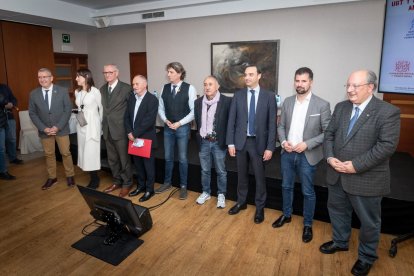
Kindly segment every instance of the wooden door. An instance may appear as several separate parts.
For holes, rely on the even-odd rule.
[[[146,77],[147,77],[147,61],[146,52],[135,52],[129,54],[130,64],[130,79],[132,80],[134,76],[138,75],[142,75]]]

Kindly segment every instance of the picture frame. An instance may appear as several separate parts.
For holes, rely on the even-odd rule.
[[[245,88],[244,77],[244,71],[247,64],[255,64],[261,69],[262,75],[259,84],[262,88],[273,91],[277,94],[278,88],[278,84],[280,40],[266,40],[262,41],[250,41],[228,42],[211,43],[211,74],[217,78],[220,86],[220,92],[232,94],[240,89]]]

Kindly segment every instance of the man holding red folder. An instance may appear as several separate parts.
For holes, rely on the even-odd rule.
[[[156,147],[156,120],[158,109],[158,101],[157,97],[147,91],[147,80],[143,75],[138,75],[133,78],[132,84],[134,92],[128,100],[127,110],[125,114],[125,120],[124,120],[126,132],[130,141],[129,145],[130,149],[128,151],[133,157],[134,165],[136,169],[138,182],[137,187],[134,191],[130,192],[129,196],[135,196],[144,191],[144,195],[138,201],[143,202],[149,200],[154,194],[155,168],[155,160],[151,148]],[[149,158],[146,154],[150,151]]]

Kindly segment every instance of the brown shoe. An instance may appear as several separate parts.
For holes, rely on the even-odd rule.
[[[104,190],[105,193],[109,193],[113,191],[121,188],[121,186],[117,184],[113,183],[115,184],[113,184]]]
[[[124,197],[128,195],[132,187],[130,186],[126,187],[122,187],[121,191],[120,192],[119,197]]]
[[[51,179],[49,178],[42,187],[42,190],[46,190],[50,188],[55,184],[58,182],[57,179],[58,178]]]
[[[74,187],[75,185],[75,181],[73,176],[69,177],[67,177],[67,183],[68,187]]]

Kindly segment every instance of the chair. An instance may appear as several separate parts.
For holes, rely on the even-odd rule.
[[[26,154],[38,151],[44,151],[42,146],[41,141],[38,135],[38,130],[32,122],[30,118],[27,110],[23,111],[19,111],[20,127],[19,143],[20,153],[22,154]]]

